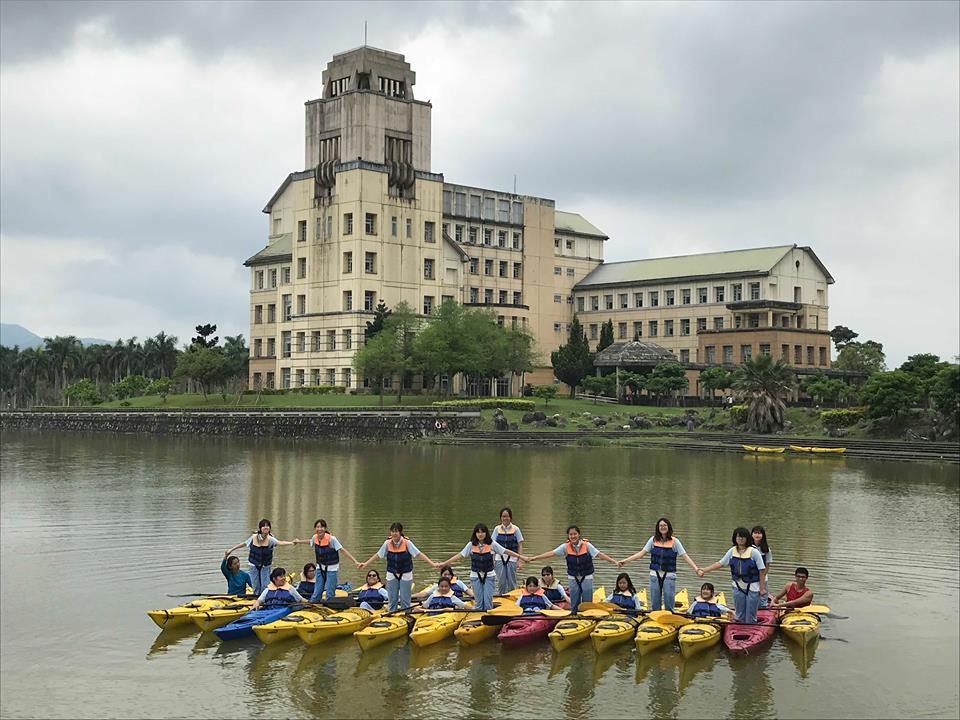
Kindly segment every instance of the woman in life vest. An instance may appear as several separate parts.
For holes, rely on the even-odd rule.
[[[699,571],[700,576],[724,566],[729,566],[731,571],[736,621],[743,623],[755,623],[759,604],[760,571],[765,568],[760,551],[752,545],[752,536],[746,528],[739,527],[734,530],[732,538],[733,545],[720,560]]]
[[[357,589],[357,599],[360,608],[370,611],[381,610],[388,601],[389,597],[377,570],[370,569],[366,574],[365,583]]]
[[[311,602],[319,602],[324,595],[327,602],[335,597],[340,561],[340,551],[345,555],[357,566],[358,561],[339,541],[335,536],[328,532],[326,520],[318,519],[314,526],[314,534],[310,540],[310,544],[315,553],[318,578],[314,591],[310,597]]]
[[[297,590],[288,582],[284,568],[279,567],[271,571],[269,582],[252,606],[251,610],[264,609],[280,606],[306,602]]]
[[[567,535],[568,541],[558,546],[553,550],[525,559],[529,562],[547,558],[555,555],[565,557],[567,569],[571,611],[576,612],[582,599],[587,602],[592,600],[593,592],[594,558],[598,557],[617,566],[617,561],[600,551],[586,539],[582,538],[580,528],[574,524],[567,528]]]
[[[390,535],[377,552],[365,562],[358,564],[358,569],[364,569],[377,558],[386,559],[387,578],[386,587],[389,597],[390,611],[394,611],[401,607],[409,607],[413,582],[413,559],[419,556],[428,564],[435,568],[440,567],[418,549],[414,543],[403,534],[403,525],[395,521],[390,527]]]
[[[764,526],[756,525],[751,530],[751,535],[753,540],[753,544],[760,552],[766,567],[760,572],[760,608],[764,608],[768,605],[769,597],[769,588],[767,582],[767,578],[772,562],[772,551],[770,550]]]
[[[555,605],[562,602],[567,602],[569,599],[565,590],[556,578],[554,574],[554,569],[550,566],[545,566],[541,571],[541,578],[540,585],[544,591],[545,596]]]
[[[696,573],[699,569],[697,564],[690,558],[679,539],[674,537],[671,521],[662,516],[656,523],[654,533],[640,551],[622,560],[621,566],[643,557],[647,554],[651,555],[648,594],[650,605],[650,610],[654,611],[663,609],[673,611],[675,604],[677,559],[681,556]]]
[[[426,598],[422,603],[422,607],[426,610],[448,610],[465,607],[466,603],[455,595],[451,587],[449,578],[441,575],[437,582],[437,589]]]
[[[235,546],[226,552],[227,555],[245,546],[249,549],[249,574],[254,594],[260,595],[270,580],[274,549],[277,546],[293,545],[298,544],[300,540],[289,541],[279,540],[272,535],[272,525],[268,519],[262,519],[258,524],[258,531],[250,536],[246,541]]]
[[[448,577],[450,581],[451,589],[458,598],[462,599],[467,596],[472,596],[472,590],[463,581],[456,577],[452,567],[448,564],[443,564],[440,569],[440,575]],[[415,593],[410,597],[415,600],[421,600],[427,597],[437,589],[437,583],[429,586],[422,591]]]
[[[796,568],[794,578],[794,582],[788,583],[782,589],[773,599],[777,607],[784,608],[791,608],[804,607],[811,604],[813,599],[813,592],[806,584],[809,574],[807,568],[801,566]]]
[[[642,609],[640,599],[632,583],[630,576],[626,573],[620,573],[616,579],[616,586],[614,592],[607,596],[605,602],[614,604],[626,612],[633,613]]]
[[[477,523],[474,528],[470,540],[459,553],[454,554],[443,565],[454,562],[462,558],[470,558],[471,567],[470,575],[476,609],[482,611],[490,610],[493,606],[494,584],[494,570],[497,557],[514,557],[518,559],[523,559],[519,554],[502,546],[498,543],[490,539],[489,531],[486,525],[482,523]]]
[[[491,537],[494,542],[498,543],[504,548],[512,551],[522,556],[524,539],[519,527],[513,525],[512,509],[508,507],[503,507],[500,512],[501,523],[493,529]],[[508,593],[517,588],[517,574],[523,567],[523,561],[513,556],[505,555],[497,558],[495,564],[495,570],[498,592],[502,595]]]
[[[552,609],[554,605],[547,596],[544,589],[540,588],[538,580],[535,576],[531,576],[525,579],[524,589],[520,597],[518,598],[517,603],[525,613],[533,613],[545,609]]]
[[[311,598],[315,588],[316,582],[316,566],[312,563],[308,563],[303,566],[301,575],[301,579],[297,584],[296,588],[298,593],[307,598]]]
[[[688,614],[697,617],[713,617],[718,618],[726,614],[729,619],[734,619],[734,612],[724,605],[717,602],[715,598],[715,588],[711,583],[707,582],[702,584],[699,594],[691,605]]]

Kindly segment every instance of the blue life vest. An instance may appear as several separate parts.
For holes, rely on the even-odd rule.
[[[481,544],[479,545],[473,545],[471,551],[471,571],[478,573],[482,581],[494,568],[494,556],[490,544]]]
[[[451,590],[456,597],[462,599],[464,592],[464,588],[460,584],[458,580],[454,577],[455,578],[451,578]]]
[[[528,594],[525,590],[518,600],[518,605],[526,612],[545,609],[548,608],[544,590],[540,589],[534,594]]]
[[[413,556],[409,553],[407,545],[407,539],[403,536],[399,547],[394,546],[392,540],[387,540],[387,571],[392,574],[399,580],[403,574],[413,571]]]
[[[274,546],[257,546],[251,542],[249,549],[249,555],[248,560],[250,564],[259,569],[272,566],[273,554]]]
[[[373,587],[361,586],[358,593],[358,603],[366,603],[375,610],[381,609],[385,605],[385,600],[380,592],[380,587]]]
[[[715,617],[719,617],[723,614],[715,603],[697,600],[690,609],[690,614],[697,617],[706,617],[710,616]]]
[[[650,569],[656,572],[663,573],[676,573],[678,552],[674,549],[674,540],[671,538],[669,547],[660,545],[657,545],[655,541],[651,549],[651,558]]]
[[[309,581],[303,580],[298,583],[297,588],[298,593],[305,598],[311,598],[316,586],[316,581]]]
[[[624,609],[634,611],[636,610],[635,596],[619,593],[614,593],[611,597],[611,601],[618,606]]]
[[[558,588],[543,588],[545,595],[550,602],[555,604],[563,601],[564,597],[561,591],[558,586]]]
[[[580,541],[579,553],[568,540],[565,547],[566,556],[567,572],[569,576],[577,578],[583,578],[594,573],[594,567],[593,560],[589,552],[589,541],[585,539]]]
[[[730,562],[731,575],[734,582],[753,583],[759,582],[760,578],[760,571],[756,562],[753,558],[752,554],[745,558],[740,558],[736,554],[732,555]]]
[[[453,601],[454,596],[452,595],[446,596],[434,594],[427,603],[427,609],[435,610],[440,609],[452,609],[456,607]]]
[[[330,545],[330,539],[332,536],[325,532],[323,542],[318,542],[318,537],[315,533],[313,537],[312,543],[315,553],[316,563],[319,569],[321,566],[325,568],[334,565],[338,565],[340,561],[339,552]]]
[[[270,585],[263,603],[262,607],[267,608],[292,604],[296,602],[291,592],[285,588],[277,588]]]
[[[508,549],[514,552],[519,552],[519,542],[517,536],[518,529],[515,525],[512,532],[508,534],[500,531],[504,530],[501,524],[497,529],[496,542],[506,549]]]

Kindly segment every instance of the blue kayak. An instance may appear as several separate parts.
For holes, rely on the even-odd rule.
[[[220,640],[230,640],[253,636],[253,626],[270,623],[282,619],[293,612],[302,608],[301,604],[293,604],[283,606],[261,609],[248,612],[237,620],[213,631]]]

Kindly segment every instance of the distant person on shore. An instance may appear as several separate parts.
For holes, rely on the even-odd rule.
[[[385,559],[388,576],[386,587],[389,597],[390,611],[394,611],[401,607],[409,607],[413,582],[413,558],[420,556],[428,564],[437,569],[441,566],[434,562],[417,548],[415,544],[403,534],[403,525],[395,521],[390,527],[390,535],[377,552],[366,561],[357,565],[358,569],[364,569],[377,558]]]
[[[769,545],[764,526],[757,525],[752,528],[751,533],[754,545],[760,552],[763,558],[765,567],[760,574],[760,601],[759,608],[763,608],[767,607],[769,599],[769,588],[767,583],[767,579],[773,558]]]
[[[220,567],[221,572],[227,580],[227,594],[240,596],[246,594],[248,586],[252,587],[252,583],[248,573],[240,569],[240,561],[238,557],[231,555],[226,551]]]
[[[339,553],[342,551],[355,565],[359,562],[340,542],[336,537],[329,533],[326,521],[322,519],[317,519],[314,526],[314,534],[309,542],[314,551],[318,576],[315,588],[310,596],[310,602],[318,602],[325,597],[328,602],[335,597],[340,563]]]
[[[501,509],[500,514],[501,523],[492,530],[492,540],[504,548],[520,555],[523,555],[523,543],[524,539],[519,527],[513,524],[512,508],[506,506]],[[516,557],[507,555],[498,557],[495,563],[495,572],[499,594],[506,594],[517,588],[517,574],[523,567],[523,561]]]
[[[804,607],[811,604],[813,599],[813,590],[806,585],[809,575],[807,568],[801,566],[796,568],[794,582],[788,583],[782,589],[773,599],[774,604],[779,608],[795,608]]]
[[[246,541],[226,551],[227,555],[245,546],[249,549],[249,574],[254,593],[259,595],[270,582],[274,548],[278,546],[299,544],[300,540],[289,541],[279,540],[272,535],[272,523],[267,519],[262,519],[258,524],[258,531],[250,536]]]
[[[677,559],[681,556],[694,572],[699,572],[698,566],[688,554],[679,538],[674,537],[672,523],[665,517],[660,517],[655,525],[655,531],[640,551],[623,559],[619,564],[621,566],[650,554],[649,590],[648,595],[650,610],[666,610],[673,611],[675,604]]]
[[[251,609],[256,610],[262,607],[266,609],[269,608],[306,602],[297,590],[287,581],[285,568],[277,568],[271,571],[269,583],[254,603]]]

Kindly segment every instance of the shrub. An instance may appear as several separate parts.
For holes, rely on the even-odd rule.
[[[476,398],[478,399],[465,400],[436,401],[432,403],[433,407],[454,409],[461,408],[493,409],[497,408],[530,412],[535,411],[535,402],[530,400],[503,398]]]
[[[90,379],[82,379],[66,388],[64,394],[68,401],[81,405],[95,404],[101,401],[95,384]]]
[[[533,391],[533,394],[544,401],[545,405],[548,405],[550,400],[555,398],[558,393],[558,389],[557,385],[551,385],[544,385],[536,387]]]
[[[344,394],[347,389],[345,386],[338,386],[321,385],[317,386],[308,386],[293,388],[263,388],[260,390],[243,390],[242,395],[281,395],[295,394],[308,395]]]
[[[142,396],[150,384],[150,380],[143,376],[139,375],[130,375],[113,384],[111,390],[113,394],[117,399],[124,400],[128,398]]]
[[[742,404],[741,404],[731,406],[729,411],[730,419],[733,423],[738,425],[747,423],[747,406]]]
[[[828,410],[820,412],[819,417],[825,427],[829,429],[833,429],[849,427],[854,425],[861,421],[864,417],[864,410],[860,408],[855,409],[844,409]]]

